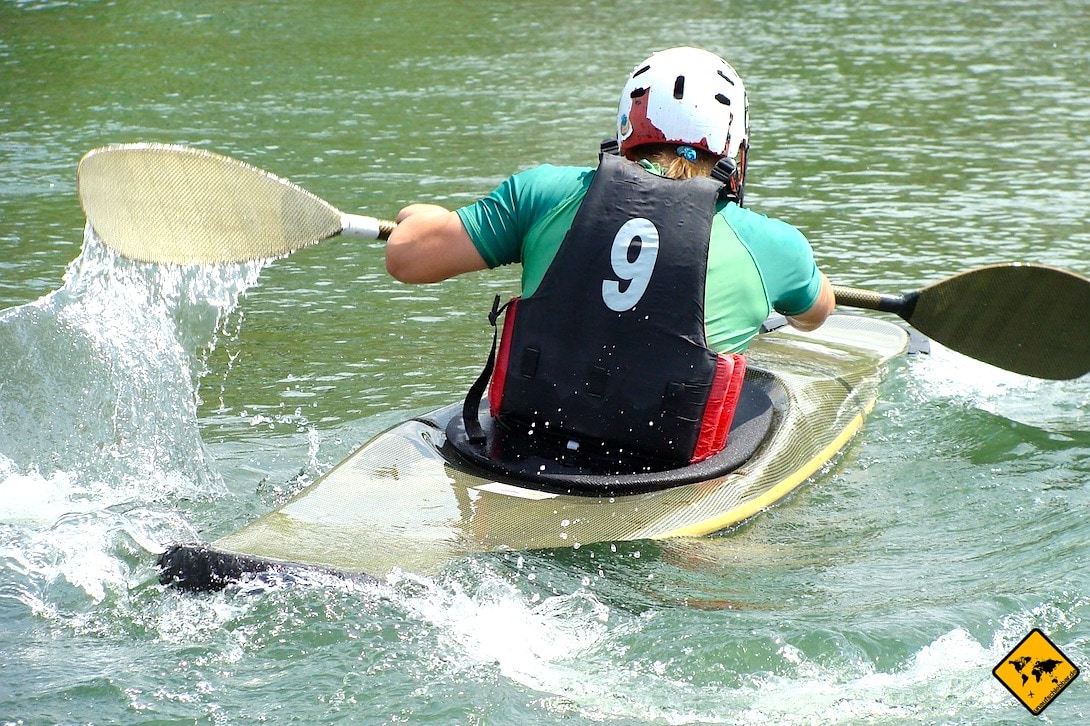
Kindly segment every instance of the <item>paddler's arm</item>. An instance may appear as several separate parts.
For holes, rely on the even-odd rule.
[[[397,226],[388,239],[385,251],[386,269],[393,278],[405,283],[425,283],[438,282],[463,273],[486,269],[487,265],[468,234],[458,214],[438,205],[426,204],[414,204],[405,207],[397,215]]]
[[[819,272],[821,279],[820,291],[813,305],[803,313],[787,317],[788,322],[797,329],[805,331],[811,331],[819,327],[833,311],[836,302],[833,287],[828,279],[824,274]]]

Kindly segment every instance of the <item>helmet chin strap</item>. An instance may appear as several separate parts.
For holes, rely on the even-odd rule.
[[[711,176],[724,183],[724,186],[720,193],[720,199],[737,203],[739,207],[743,206],[744,190],[744,180],[745,176],[748,145],[743,144],[739,151],[739,159],[737,163],[728,157],[721,157],[716,163],[711,172]]]

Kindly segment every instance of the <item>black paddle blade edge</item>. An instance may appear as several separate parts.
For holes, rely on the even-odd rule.
[[[348,580],[373,582],[374,578],[364,574],[346,573],[326,568],[279,562],[252,556],[223,552],[202,544],[174,544],[158,557],[159,581],[163,585],[190,592],[215,592],[237,583],[249,576],[283,579],[300,579],[309,574],[322,574]]]

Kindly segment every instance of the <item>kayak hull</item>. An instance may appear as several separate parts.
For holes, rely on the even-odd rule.
[[[283,506],[209,545],[181,545],[163,557],[163,580],[202,590],[185,558],[204,559],[199,565],[209,570],[209,556],[232,564],[219,575],[227,581],[236,570],[289,569],[300,566],[381,577],[396,568],[423,574],[432,573],[454,559],[480,552],[581,546],[596,542],[700,536],[724,530],[776,503],[827,465],[856,433],[875,402],[890,359],[905,351],[910,337],[901,326],[865,316],[835,315],[817,331],[805,334],[785,326],[759,336],[750,349],[746,386],[759,386],[772,402],[771,430],[753,456],[734,471],[707,479],[654,491],[616,496],[587,496],[542,489],[468,464],[445,439],[447,423],[462,412],[458,403],[403,422],[369,441]]]

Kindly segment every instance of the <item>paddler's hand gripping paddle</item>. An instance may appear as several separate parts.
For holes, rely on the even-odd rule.
[[[198,264],[236,263],[281,257],[297,249],[339,235],[368,239],[386,239],[395,227],[395,222],[340,212],[325,201],[290,182],[248,164],[213,152],[177,145],[139,143],[108,146],[92,150],[81,159],[77,174],[78,196],[88,220],[102,242],[123,257],[147,263]],[[894,313],[924,334],[948,348],[1003,369],[1038,378],[1071,379],[1090,373],[1090,280],[1061,269],[1031,264],[1004,264],[973,269],[901,296],[835,286],[837,305]]]

